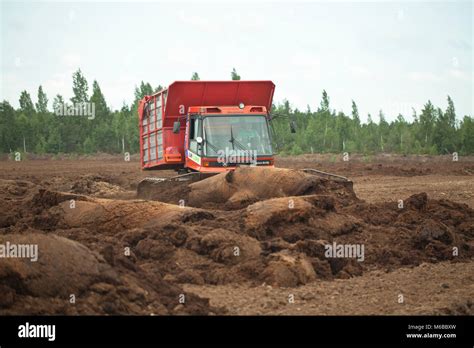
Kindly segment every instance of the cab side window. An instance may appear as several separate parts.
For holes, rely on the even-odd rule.
[[[194,153],[198,154],[198,144],[196,140],[196,139],[199,135],[199,119],[195,118],[191,118],[190,123],[189,147],[189,149]]]

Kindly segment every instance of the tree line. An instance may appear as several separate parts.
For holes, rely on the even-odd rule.
[[[379,110],[377,122],[373,120],[372,115],[368,114],[366,123],[362,123],[356,102],[352,100],[352,109],[350,115],[331,109],[327,92],[323,89],[320,105],[314,113],[309,107],[304,112],[290,107],[290,103],[286,101],[274,107],[273,113],[277,115],[274,123],[274,144],[281,152],[289,154],[296,154],[316,152],[323,152],[338,153],[342,152],[370,154],[376,153],[427,154],[433,155],[458,153],[463,154],[474,154],[474,122],[471,116],[466,115],[459,121],[456,116],[454,101],[447,95],[447,106],[445,110],[435,106],[428,100],[419,114],[413,109],[412,122],[407,121],[403,114],[398,114],[394,121],[388,122],[383,111]],[[297,129],[295,133],[289,132],[288,121]],[[278,119],[280,115],[284,116]]]
[[[285,154],[320,153],[339,153],[343,152],[368,154],[381,152],[407,154],[450,154],[454,152],[461,154],[474,154],[474,122],[471,116],[465,115],[460,121],[457,117],[453,100],[447,95],[447,106],[444,110],[427,101],[419,115],[413,110],[413,120],[409,123],[401,113],[390,123],[381,109],[375,122],[369,113],[366,123],[361,122],[357,104],[353,100],[350,115],[331,109],[330,99],[326,91],[322,91],[320,106],[313,112],[309,107],[304,111],[293,109],[288,100],[272,106],[272,136],[274,148],[277,153]],[[72,87],[73,95],[68,102],[58,93],[51,102],[42,87],[38,87],[35,104],[28,91],[22,91],[19,98],[19,108],[15,109],[7,100],[0,103],[0,152],[5,153],[21,152],[42,154],[47,153],[120,153],[124,152],[137,153],[139,149],[139,141],[137,112],[139,100],[162,89],[162,86],[153,87],[150,83],[142,82],[135,88],[133,102],[129,105],[125,104],[118,110],[111,110],[97,81],[93,81],[91,91],[85,77],[79,68],[73,75]],[[58,107],[89,102],[94,105],[94,118],[59,116],[54,112]],[[231,73],[231,79],[240,81],[240,76],[234,68]],[[195,80],[201,79],[195,71],[190,79]]]

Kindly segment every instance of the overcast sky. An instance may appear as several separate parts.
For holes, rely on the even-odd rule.
[[[115,109],[132,101],[134,88],[142,80],[158,85],[168,85],[175,80],[188,80],[195,70],[203,80],[230,79],[230,72],[234,66],[244,80],[272,79],[276,85],[275,101],[289,100],[292,106],[305,110],[308,104],[314,110],[319,104],[322,90],[327,89],[332,108],[350,113],[352,98],[357,102],[363,122],[370,112],[376,121],[379,109],[383,109],[388,120],[394,119],[399,112],[411,120],[411,108],[420,109],[428,99],[445,110],[447,94],[453,98],[459,119],[466,114],[473,115],[473,1],[435,2],[323,2],[309,1],[297,3],[293,1],[215,2],[186,3],[180,2],[156,2],[152,3],[120,2],[93,3],[87,2],[1,2],[1,97],[17,107],[20,91],[28,90],[36,103],[37,88],[41,83],[50,100],[58,93],[69,99],[72,94],[72,73],[80,67],[91,85],[94,78],[98,81],[108,103]]]

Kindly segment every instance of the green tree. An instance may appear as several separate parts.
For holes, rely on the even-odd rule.
[[[191,80],[196,81],[200,80],[200,78],[197,72],[194,72],[192,75]]]
[[[367,124],[362,125],[361,134],[362,141],[361,150],[364,154],[378,152],[380,149],[380,141],[378,131],[378,125],[374,122],[370,113],[369,113],[367,117]]]
[[[67,152],[84,152],[84,144],[86,137],[90,136],[92,127],[89,117],[76,115],[74,116],[61,117],[62,125],[62,129],[61,133],[63,141],[64,149]],[[90,101],[88,94],[89,87],[86,79],[80,68],[73,75],[73,83],[72,87],[73,91],[73,97],[70,99],[77,111],[85,110],[83,102],[84,104]]]
[[[352,109],[351,116],[352,114],[352,119],[354,122],[355,127],[358,128],[360,127],[360,118],[357,105],[356,104],[354,100],[352,100]]]
[[[134,104],[138,104],[138,101],[142,99],[146,96],[153,95],[154,91],[150,83],[146,83],[142,80],[140,84],[137,88],[136,86],[134,94],[135,98],[134,100]],[[162,86],[158,86],[158,88],[160,87]]]
[[[31,99],[31,97],[29,93],[25,90],[21,92],[21,93],[19,101],[20,106],[20,110],[26,114],[26,115],[31,116],[35,111],[34,105]]]
[[[330,138],[327,133],[331,133],[331,125],[333,121],[331,118],[331,115],[329,103],[329,98],[326,90],[323,90],[322,95],[322,99],[319,107],[317,111],[316,116],[318,119],[318,123],[323,125],[322,146],[322,151],[327,151],[327,146],[326,146],[328,138]]]
[[[79,103],[86,102],[89,100],[88,93],[88,85],[87,81],[82,72],[79,68],[73,75],[73,97],[71,98],[71,102],[74,103]]]
[[[403,115],[399,114],[394,122],[390,124],[389,129],[389,133],[387,137],[387,142],[390,151],[395,152],[407,154],[411,151],[413,144],[413,138],[410,129],[408,128],[408,124]]]
[[[10,105],[8,101],[4,100],[0,105],[0,151],[3,153],[11,152],[15,150],[17,146],[16,142],[18,129],[16,128],[15,119],[15,112],[14,108]]]
[[[95,104],[95,106],[96,114],[99,115],[108,116],[108,115],[110,111],[105,100],[105,98],[97,81],[95,80],[93,81],[92,90],[92,95],[90,99],[90,102]]]
[[[338,152],[343,151],[348,151],[348,144],[350,140],[351,136],[351,119],[344,114],[343,112],[339,112],[336,117],[336,124],[337,144],[334,150]],[[354,149],[352,147],[351,151]]]
[[[55,111],[63,107],[64,103],[64,99],[61,95],[57,94],[53,101],[53,110]]]
[[[423,109],[419,118],[420,127],[419,130],[418,138],[423,146],[424,147],[424,151],[428,151],[432,146],[433,134],[435,126],[436,115],[434,107],[431,101],[429,99]]]
[[[38,89],[38,96],[37,94],[38,101],[36,104],[36,110],[40,113],[44,114],[48,112],[47,106],[48,102],[47,96],[46,95],[43,91],[43,89],[41,85],[40,85]]]
[[[329,111],[329,98],[327,93],[326,90],[323,90],[322,95],[322,99],[320,103],[320,107],[319,107],[318,111],[323,111],[321,112]]]
[[[448,102],[448,106],[445,113],[439,108],[437,110],[437,115],[433,137],[433,141],[436,146],[439,153],[451,153],[455,151],[459,146],[459,140],[456,134],[456,117],[454,105],[452,100],[449,95],[447,98]]]
[[[360,132],[361,123],[358,108],[354,100],[352,100],[352,109],[351,113],[352,119],[352,132],[351,132],[349,149],[348,150],[352,152],[359,150],[361,145]]]
[[[234,67],[231,73],[231,79],[234,80],[241,80],[241,76],[237,73],[235,68]]]
[[[95,118],[87,122],[88,133],[84,135],[85,139],[83,144],[84,152],[88,153],[100,151],[107,152],[113,152],[118,150],[115,146],[115,139],[111,124],[113,121],[113,116],[107,104],[98,82],[95,79],[92,86],[92,94],[90,101],[95,107]]]
[[[461,123],[459,131],[460,135],[461,145],[461,152],[464,154],[474,154],[474,120],[472,117],[465,115]]]
[[[389,132],[389,125],[386,120],[384,114],[382,110],[379,110],[379,126],[378,126],[380,141],[380,149],[383,153],[386,149],[385,148],[385,144],[387,141],[388,136]]]
[[[447,96],[448,106],[445,115],[446,121],[450,128],[455,128],[456,122],[456,116],[454,104],[450,96],[449,95]]]

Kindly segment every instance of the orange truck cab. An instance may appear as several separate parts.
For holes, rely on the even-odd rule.
[[[151,96],[146,96],[141,100],[138,108],[140,139],[140,157],[142,169],[171,169],[213,173],[232,170],[241,165],[260,166],[274,166],[274,158],[269,127],[270,113],[275,85],[270,81],[176,81],[166,89]]]

